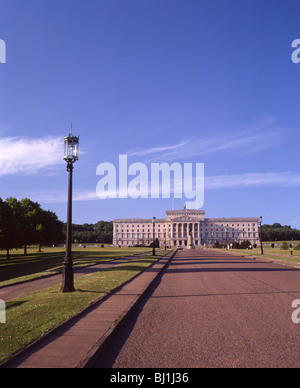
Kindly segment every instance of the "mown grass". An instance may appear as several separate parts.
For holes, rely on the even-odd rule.
[[[115,266],[113,268],[83,276],[76,279],[75,284],[76,292],[68,294],[61,294],[59,285],[17,298],[8,302],[6,306],[6,324],[0,324],[0,363],[62,323],[78,313],[113,290],[132,278],[151,265],[164,255],[169,251],[159,251],[155,257],[151,256],[145,256],[134,260],[128,263]]]
[[[61,272],[65,253],[65,248],[43,248],[42,252],[37,252],[36,249],[29,248],[27,257],[24,255],[22,250],[12,251],[10,260],[7,260],[4,255],[0,255],[0,286],[10,284],[14,282],[14,280],[19,281],[37,277],[54,272]],[[107,247],[103,248],[97,247],[91,247],[83,248],[75,247],[72,253],[74,260],[74,268],[82,266],[87,266],[122,257],[150,251],[152,249],[146,248],[121,248]]]
[[[255,248],[247,250],[245,249],[231,249],[230,251],[226,251],[226,252],[239,255],[252,256],[264,258],[264,257],[269,258],[276,260],[281,260],[291,262],[300,263],[300,251],[296,250],[293,250],[293,255],[290,255],[290,248],[287,250],[283,250],[279,248],[264,247],[263,249],[264,253],[262,256],[260,253],[260,248]]]

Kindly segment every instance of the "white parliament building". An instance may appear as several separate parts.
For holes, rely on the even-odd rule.
[[[197,248],[203,246],[212,245],[217,241],[221,244],[230,244],[235,242],[240,243],[247,240],[252,244],[259,244],[259,239],[258,218],[205,218],[205,210],[190,210],[185,207],[181,210],[176,210],[166,211],[166,219],[156,219],[155,226],[155,237],[159,240],[160,246],[174,247],[179,246],[188,247],[192,245]],[[120,246],[149,245],[153,242],[153,228],[152,219],[115,219],[113,223],[113,246]]]

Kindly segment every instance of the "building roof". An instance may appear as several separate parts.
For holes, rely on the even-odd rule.
[[[258,220],[258,218],[252,217],[232,217],[228,218],[206,218],[205,221],[218,222],[231,222],[229,221],[236,222],[247,222],[245,221],[253,222],[257,222]]]
[[[209,222],[257,222],[259,218],[253,217],[231,217],[229,218],[205,218],[204,221]],[[112,222],[117,223],[152,223],[152,219],[116,219]],[[167,221],[167,219],[156,219],[156,223],[161,223],[172,222],[172,219],[171,221]],[[174,218],[174,222],[186,222],[183,220],[179,221],[175,219]],[[190,220],[186,220],[187,224],[189,222],[197,222]]]
[[[156,223],[176,222],[206,222],[258,222],[258,217],[240,217],[218,218],[204,218],[205,214],[205,210],[198,210],[188,209],[184,205],[183,209],[177,210],[167,210],[166,213],[167,219],[156,219]],[[112,222],[117,223],[152,223],[152,219],[141,219],[137,218],[135,219],[116,219]],[[201,216],[201,219],[197,220],[198,219],[193,219],[193,216]],[[188,217],[186,221],[184,219],[184,217]]]
[[[152,219],[116,219],[112,222],[119,223],[152,223]],[[166,222],[166,219],[156,219],[155,223],[161,223]]]

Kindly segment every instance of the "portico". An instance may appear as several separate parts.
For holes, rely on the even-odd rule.
[[[180,245],[184,246],[188,246],[188,240],[189,236],[191,237],[194,245],[199,246],[201,245],[200,226],[200,222],[204,222],[205,212],[202,210],[190,210],[185,207],[181,210],[166,211],[166,221],[170,226],[171,231],[170,242],[171,247]]]
[[[195,244],[196,245],[200,245],[201,239],[199,233],[199,223],[193,223],[171,222],[171,234],[170,239],[172,243],[171,245],[173,246],[180,245],[187,245],[188,236],[192,237]]]

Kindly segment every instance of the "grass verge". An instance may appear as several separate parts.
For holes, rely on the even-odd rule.
[[[65,248],[43,248],[43,251],[39,253],[28,248],[28,255],[24,256],[22,251],[13,251],[10,260],[8,260],[2,256],[0,256],[0,287],[3,286],[38,277],[53,273],[58,273],[62,271],[63,261],[65,253]],[[112,247],[100,248],[94,247],[80,248],[76,247],[72,252],[74,263],[73,267],[75,268],[92,265],[118,258],[146,252],[151,250],[148,248],[118,248]]]
[[[112,268],[80,277],[75,281],[76,292],[69,294],[61,294],[59,285],[17,298],[8,302],[6,306],[6,324],[0,324],[0,362],[2,362],[44,335],[51,330],[58,326],[110,292],[143,271],[163,256],[164,256],[170,251],[159,251],[155,257],[151,256],[142,257],[125,264],[118,265]]]
[[[240,255],[247,256],[254,256],[263,259],[263,258],[267,258],[275,260],[279,260],[283,261],[296,263],[300,263],[300,256],[297,256],[299,251],[295,251],[294,250],[293,255],[289,255],[286,251],[275,250],[271,248],[267,249],[264,248],[264,255],[260,255],[260,249],[256,248],[256,249],[249,250],[233,249],[228,251],[228,250],[224,251],[224,252],[240,256]]]

